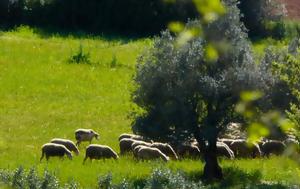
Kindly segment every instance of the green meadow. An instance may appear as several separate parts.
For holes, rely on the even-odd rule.
[[[146,48],[151,46],[153,39],[128,39],[93,36],[75,37],[77,36],[44,35],[28,27],[21,27],[17,29],[0,33],[0,169],[6,169],[13,170],[21,165],[27,169],[34,167],[41,173],[46,169],[54,173],[63,182],[74,180],[79,183],[82,188],[95,188],[98,176],[111,173],[113,177],[113,182],[119,183],[125,178],[133,181],[146,179],[155,168],[167,168],[175,171],[180,170],[186,173],[192,179],[199,179],[204,164],[198,160],[191,160],[173,161],[166,163],[158,161],[146,162],[137,162],[130,156],[121,157],[117,160],[99,160],[82,164],[85,147],[89,144],[83,143],[80,147],[80,155],[70,160],[66,158],[62,160],[53,158],[49,162],[39,161],[41,154],[41,146],[56,137],[67,138],[74,141],[74,131],[79,128],[91,128],[100,133],[100,140],[92,142],[111,146],[115,151],[119,152],[118,137],[121,133],[131,132],[131,123],[130,112],[134,107],[130,99],[130,93],[134,86],[132,79],[135,72],[136,59]],[[221,160],[221,164],[224,168],[226,182],[237,188],[242,182],[273,183],[279,183],[289,186],[300,185],[300,165],[291,160],[283,157],[275,157],[268,159],[242,160]],[[68,59],[78,51],[80,44],[85,53],[89,54],[91,64],[82,64],[68,63]],[[257,44],[255,49],[262,50],[264,44]],[[5,187],[0,182],[0,188]],[[238,179],[233,182],[233,178]]]

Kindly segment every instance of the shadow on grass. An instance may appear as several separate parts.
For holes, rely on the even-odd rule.
[[[24,25],[29,27],[33,30],[34,34],[36,34],[40,37],[45,39],[50,38],[55,36],[56,37],[67,38],[71,37],[76,39],[93,38],[103,39],[109,41],[117,41],[125,44],[133,40],[137,40],[138,39],[148,37],[152,37],[150,36],[140,35],[128,34],[124,33],[124,34],[115,33],[117,32],[108,31],[90,32],[82,30],[74,30],[59,28],[43,26],[45,27],[41,27]],[[14,30],[20,27],[23,27],[23,25],[11,26],[5,26],[1,25],[0,28],[1,31],[9,31]]]
[[[207,188],[210,189],[217,189],[221,188],[225,189],[230,188],[239,188],[260,189],[285,189],[293,187],[284,185],[279,182],[278,183],[274,182],[266,182],[262,181],[262,176],[260,171],[258,170],[250,172],[246,172],[240,169],[234,167],[231,167],[227,168],[223,168],[224,179],[220,182],[206,183]],[[192,181],[197,181],[202,178],[202,172],[198,171],[197,172],[193,172],[188,174],[189,179],[194,180]]]

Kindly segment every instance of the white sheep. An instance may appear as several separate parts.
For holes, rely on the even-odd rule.
[[[138,159],[144,160],[161,159],[167,162],[168,160],[169,162],[169,157],[162,153],[159,149],[140,145],[133,150],[138,152],[134,153]]]
[[[75,144],[74,145],[73,141],[65,139],[57,138],[55,138],[51,140],[50,143],[60,144],[65,146],[69,151],[73,151],[76,155],[79,155],[79,151]]]
[[[111,158],[118,159],[119,157],[115,151],[110,148],[110,147],[105,145],[91,144],[86,149],[86,154],[83,163],[89,158],[90,160],[95,159],[106,159]]]
[[[152,145],[150,146],[158,149],[163,153],[168,156],[174,159],[174,160],[178,160],[178,156],[177,155],[173,149],[170,145],[166,143],[161,143],[155,142],[151,144]]]
[[[55,157],[53,156],[61,157],[61,158],[65,155],[70,159],[72,159],[72,155],[71,153],[64,145],[51,143],[47,143],[42,146],[42,155],[40,159],[41,162],[44,156],[46,156],[46,158],[47,162],[49,159],[49,157]]]
[[[124,138],[119,141],[120,153],[122,155],[126,153],[131,151],[131,147],[134,142],[135,142],[137,141],[129,138]]]
[[[234,153],[226,143],[222,142],[217,142],[216,147],[217,145],[217,152],[218,156],[224,156],[230,158],[230,159],[234,159],[235,157]]]
[[[133,134],[124,133],[119,136],[119,141],[121,141],[121,140],[126,138],[135,140],[142,141],[153,142],[152,140],[148,140],[148,139],[142,136]]]
[[[94,137],[98,140],[99,134],[93,130],[91,129],[77,129],[75,132],[75,138],[77,142],[76,145],[79,146],[82,141],[89,141],[91,144],[91,142]]]

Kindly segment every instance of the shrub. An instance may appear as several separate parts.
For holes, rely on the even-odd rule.
[[[25,186],[25,180],[24,171],[23,167],[19,167],[19,168],[15,170],[12,178],[12,187],[18,189],[23,189]]]
[[[110,67],[113,68],[117,67],[118,63],[118,62],[117,58],[115,54],[113,54],[112,59],[110,63]]]
[[[37,175],[36,170],[33,168],[31,168],[26,178],[26,179],[28,186],[29,189],[36,189],[40,188],[40,180]]]
[[[169,170],[167,170],[155,169],[147,181],[145,188],[146,189],[162,188],[167,189],[174,189],[180,188],[184,189],[203,188],[207,188],[200,182],[194,182],[190,180],[188,180],[186,176],[182,173],[178,172],[174,173]]]
[[[68,183],[67,183],[63,186],[59,184],[59,180],[56,178],[54,174],[49,172],[46,170],[44,171],[44,175],[45,176],[41,177],[38,176],[35,168],[31,168],[28,172],[22,167],[20,167],[13,171],[5,170],[0,170],[0,182],[2,182],[12,187],[12,188],[16,188],[25,189],[25,188],[32,189],[74,189],[78,188],[78,184],[76,182],[72,181]]]
[[[111,189],[112,187],[112,175],[110,172],[109,174],[102,176],[101,175],[98,179],[98,189]]]
[[[71,55],[71,56],[68,60],[69,63],[82,64],[91,64],[90,57],[90,56],[89,52],[85,52],[83,51],[83,47],[81,43],[80,45],[77,52],[75,54]]]

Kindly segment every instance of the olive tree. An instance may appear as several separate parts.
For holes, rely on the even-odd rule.
[[[137,72],[134,79],[137,87],[132,94],[132,100],[143,110],[136,113],[133,125],[133,131],[137,133],[163,141],[163,140],[173,142],[186,140],[192,137],[197,140],[203,153],[205,162],[204,177],[208,179],[223,178],[221,167],[217,164],[216,145],[218,134],[225,129],[227,124],[232,121],[236,121],[242,119],[235,112],[235,105],[239,102],[240,92],[251,90],[259,90],[265,94],[261,101],[264,107],[272,107],[272,99],[268,92],[276,85],[277,80],[270,71],[271,66],[265,61],[256,65],[251,48],[251,44],[247,37],[244,26],[240,21],[240,13],[235,0],[228,0],[224,2],[227,7],[227,13],[219,19],[205,25],[197,20],[187,24],[186,28],[201,28],[205,35],[194,38],[181,46],[176,45],[176,36],[167,31],[162,32],[161,36],[156,38],[152,47],[141,56],[138,60]],[[207,58],[208,46],[214,46],[218,53],[215,59]]]

